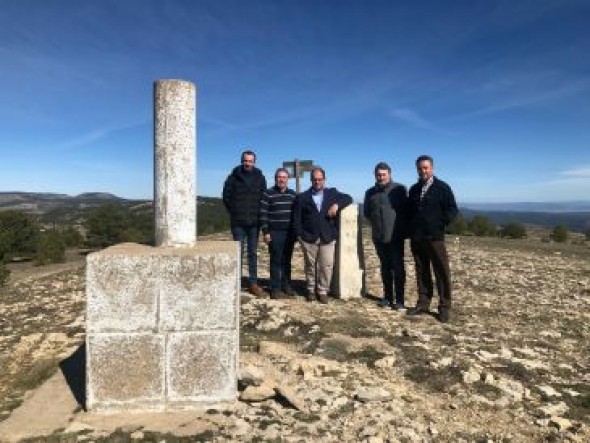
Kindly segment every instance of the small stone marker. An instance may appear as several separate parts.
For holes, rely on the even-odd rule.
[[[204,404],[235,400],[237,395],[237,377],[239,326],[239,282],[240,258],[238,242],[222,241],[196,242],[195,111],[195,88],[192,83],[176,80],[162,80],[155,83],[155,197],[156,247],[126,243],[88,255],[86,277],[87,309],[86,365],[86,408],[95,411],[198,409]]]
[[[339,236],[336,248],[336,264],[332,281],[332,292],[342,299],[360,298],[363,290],[363,277],[364,273],[362,267],[362,239],[361,224],[359,218],[359,205],[353,204],[340,211],[340,216]]]

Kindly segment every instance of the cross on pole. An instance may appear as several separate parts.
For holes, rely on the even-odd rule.
[[[305,172],[311,171],[313,168],[313,160],[302,160],[296,159],[293,161],[283,161],[283,168],[288,169],[290,177],[294,177],[296,181],[296,191],[299,195],[300,191],[300,178],[302,178]]]

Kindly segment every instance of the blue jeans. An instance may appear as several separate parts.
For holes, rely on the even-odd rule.
[[[269,244],[270,266],[270,285],[272,290],[278,290],[291,285],[291,261],[295,239],[293,234],[288,231],[270,231],[271,241]]]
[[[240,242],[242,261],[244,256],[244,244],[246,239],[248,270],[249,273],[248,284],[251,285],[257,284],[257,250],[259,231],[258,225],[252,226],[232,226],[231,229],[233,239]]]

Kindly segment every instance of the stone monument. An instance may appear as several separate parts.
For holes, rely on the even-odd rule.
[[[239,330],[239,282],[240,258],[239,243],[231,241],[196,242],[196,90],[193,83],[177,80],[155,81],[154,93],[155,209],[156,247],[126,243],[88,255],[86,277],[87,308],[86,365],[86,406],[88,410],[100,411],[189,409],[200,407],[204,404],[235,400],[237,393],[237,377]]]
[[[339,220],[339,236],[336,247],[336,253],[334,274],[331,284],[331,292],[343,299],[361,298],[364,288],[363,271],[364,265],[362,237],[362,223],[360,219],[359,205],[353,204],[340,211]]]

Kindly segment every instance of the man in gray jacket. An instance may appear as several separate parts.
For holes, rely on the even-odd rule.
[[[370,221],[372,229],[372,237],[377,254],[380,261],[380,268],[383,287],[383,299],[380,305],[397,310],[405,310],[404,300],[406,275],[404,261],[404,240],[407,236],[407,219],[408,199],[406,187],[391,180],[391,168],[386,162],[380,162],[375,167],[374,173],[376,181],[375,185],[367,190],[365,194],[363,209],[365,217]],[[395,287],[395,305],[393,298]]]

